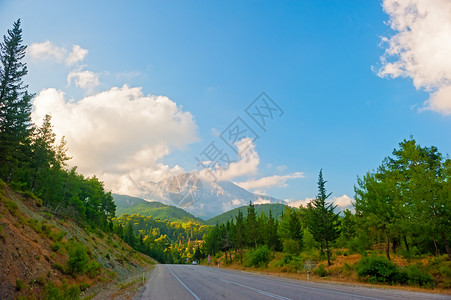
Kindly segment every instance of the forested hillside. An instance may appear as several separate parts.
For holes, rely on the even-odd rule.
[[[220,224],[218,225],[224,224],[228,221],[233,221],[237,217],[239,210],[246,218],[248,209],[247,211],[248,206],[241,206],[243,207],[236,208],[214,217],[209,219],[204,223],[207,225],[213,225]],[[271,211],[274,218],[279,219],[285,208],[285,204],[276,203],[274,204],[255,204],[255,211],[257,215],[264,213],[265,215],[269,215],[269,211]]]
[[[150,202],[139,198],[122,195],[113,194],[113,198],[116,205],[116,215],[120,216],[124,214],[131,214],[129,215],[138,214],[144,216],[151,216],[155,219],[166,220],[181,222],[194,221],[202,223],[204,222],[202,219],[198,218],[183,210],[174,206],[166,205],[159,202]]]

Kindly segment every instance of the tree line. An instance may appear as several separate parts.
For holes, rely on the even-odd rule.
[[[334,248],[347,249],[354,253],[361,253],[376,248],[384,249],[387,258],[391,260],[390,253],[397,253],[407,257],[429,254],[439,255],[445,252],[451,260],[449,241],[451,234],[451,160],[440,153],[436,147],[421,147],[413,138],[401,142],[398,149],[393,150],[393,157],[386,157],[376,171],[369,172],[362,178],[358,177],[355,189],[354,213],[347,209],[341,213],[337,212],[335,204],[327,200],[331,194],[326,191],[325,182],[321,169],[318,179],[318,195],[306,207],[292,208],[286,207],[280,221],[273,219],[271,212],[267,216],[263,213],[257,216],[252,202],[248,208],[248,214],[245,219],[240,211],[235,219],[224,224],[215,226],[205,237],[205,244],[202,251],[213,255],[220,252],[224,252],[226,261],[232,262],[232,251],[242,264],[244,249],[256,249],[264,246],[274,252],[278,251],[293,254],[315,250],[331,265],[331,256]]]
[[[7,33],[0,44],[0,179],[17,190],[23,192],[36,199],[38,205],[42,205],[48,210],[57,215],[66,216],[84,223],[107,230],[112,230],[112,219],[115,214],[115,205],[111,193],[105,191],[103,183],[95,176],[87,178],[77,172],[76,168],[68,168],[67,161],[71,158],[66,155],[67,149],[64,137],[57,144],[56,137],[53,131],[50,115],[45,116],[42,125],[38,126],[31,121],[31,112],[33,95],[28,92],[28,87],[23,81],[28,72],[27,65],[23,62],[27,46],[23,44],[20,18]]]
[[[187,257],[191,261],[204,236],[210,227],[201,223],[196,221],[178,222],[173,222],[166,220],[155,219],[150,216],[143,216],[136,214],[130,215],[124,214],[114,219],[114,226],[115,232],[120,237],[134,249],[150,256],[162,263],[185,263]]]

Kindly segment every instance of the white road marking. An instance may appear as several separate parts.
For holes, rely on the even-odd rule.
[[[239,272],[247,273],[256,277],[262,280],[267,281],[273,283],[277,283],[291,286],[295,286],[295,287],[308,289],[330,293],[347,296],[359,298],[373,300],[381,300],[381,298],[377,298],[373,297],[354,294],[325,289],[317,288],[306,286],[299,284],[294,284],[276,280],[271,280],[257,276],[254,276],[257,274],[250,272],[241,271]],[[289,299],[282,296],[277,295],[266,292],[236,283],[214,276],[215,277],[220,280],[226,282],[234,284],[252,289],[258,291],[263,293],[261,294],[267,293],[273,295],[269,297],[272,297],[278,299]],[[233,273],[233,271],[227,270],[231,273]]]
[[[380,298],[376,298],[368,296],[359,295],[336,291],[332,290],[317,288],[306,286],[300,284],[296,284],[288,283],[280,281],[270,280],[263,278],[260,279],[271,282],[276,282],[282,284],[291,286],[295,286],[301,288],[309,289],[314,290],[325,292],[342,295],[360,298],[364,299],[375,300],[383,300]]]
[[[200,298],[190,289],[177,277],[169,267],[167,264],[166,266],[173,276],[184,286],[187,291],[191,293],[191,294],[196,300],[200,300]]]
[[[288,298],[274,294],[261,290],[248,286],[244,285],[234,282],[220,278],[216,278],[224,282],[232,284],[246,288],[253,290],[259,293],[270,297],[273,298],[281,300],[290,300],[292,299]]]

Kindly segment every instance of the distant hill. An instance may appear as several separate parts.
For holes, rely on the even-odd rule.
[[[242,206],[226,212],[212,218],[211,218],[204,222],[207,225],[213,225],[226,223],[229,220],[235,220],[236,216],[238,215],[238,211],[242,211],[243,214],[246,218],[248,206]],[[263,211],[268,217],[270,209],[271,210],[273,217],[279,219],[285,208],[285,204],[275,203],[273,204],[260,204],[255,205],[255,209],[257,216]]]
[[[116,215],[120,216],[124,214],[138,214],[144,216],[151,216],[155,219],[168,220],[176,222],[183,222],[191,220],[200,222],[204,224],[204,220],[198,218],[187,212],[182,209],[178,208],[174,206],[166,205],[159,202],[151,202],[144,200],[140,198],[117,194],[113,194],[113,198],[116,205]]]
[[[210,181],[202,179],[195,173],[186,173],[166,178],[158,182],[149,182],[144,193],[140,197],[157,201],[161,203],[178,207],[192,214],[205,220],[235,208],[247,205],[252,201],[254,203],[276,203],[287,204],[284,200],[278,199],[265,195],[254,194],[231,182],[223,181]]]

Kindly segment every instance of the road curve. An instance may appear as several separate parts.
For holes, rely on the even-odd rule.
[[[429,299],[451,299],[451,296],[403,291],[377,287],[373,288],[350,285],[319,283],[308,282],[263,275],[204,266],[184,265],[157,265],[145,287],[140,290],[134,299],[154,299],[158,300],[193,299],[197,300],[224,299],[277,299],[281,300],[296,299],[347,299],[358,299],[365,300],[388,299],[418,300]]]

